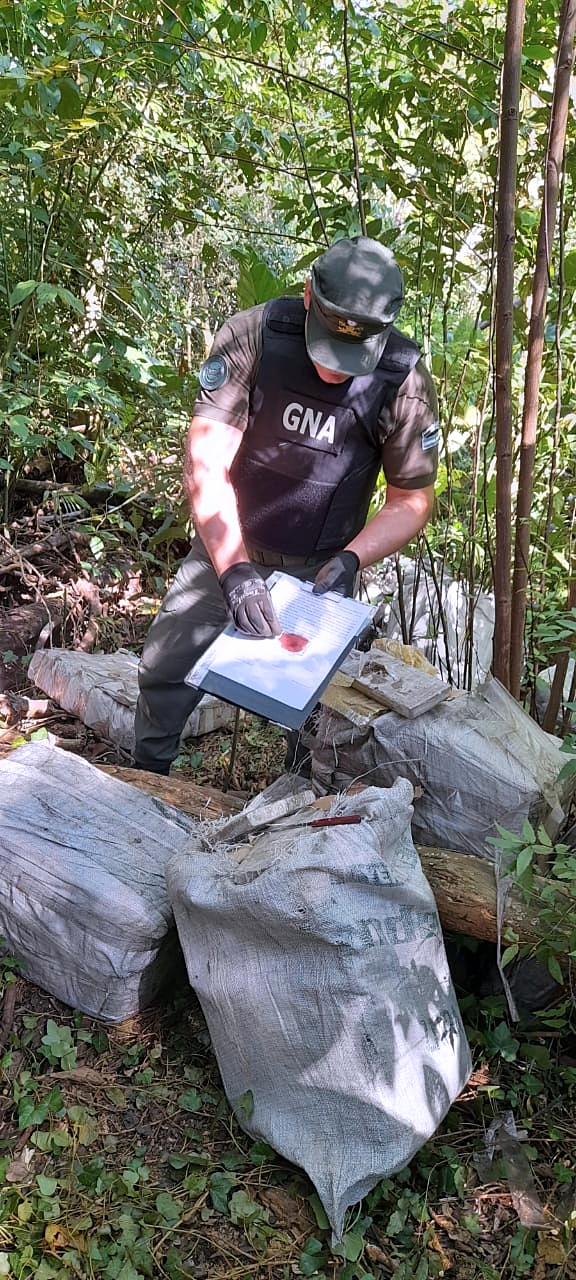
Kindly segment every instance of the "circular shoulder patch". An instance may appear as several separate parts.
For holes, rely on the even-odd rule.
[[[229,366],[225,357],[221,355],[216,355],[208,358],[202,365],[199,372],[199,381],[202,388],[207,391],[213,391],[222,387],[229,380],[230,374]]]

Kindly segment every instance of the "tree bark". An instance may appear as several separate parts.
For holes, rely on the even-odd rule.
[[[464,934],[483,940],[496,942],[498,936],[497,921],[497,884],[494,864],[484,859],[465,853],[422,846],[417,846],[423,869],[434,893],[443,929]],[[502,929],[503,934],[509,927],[517,934],[521,943],[533,943],[539,940],[538,923],[524,901],[521,891],[511,884],[505,908]],[[544,882],[540,880],[534,889],[535,901],[539,900],[541,887]]]
[[[560,17],[558,47],[547,152],[544,190],[538,234],[525,376],[518,492],[516,510],[515,549],[512,600],[510,664],[510,692],[519,699],[524,655],[524,631],[529,570],[530,537],[535,455],[539,405],[539,387],[542,367],[547,299],[560,179],[563,168],[576,26],[576,0],[563,0]]]
[[[231,792],[224,793],[206,786],[199,786],[189,781],[172,776],[168,777],[127,767],[110,765],[97,765],[101,770],[150,794],[194,817],[211,819],[230,816],[240,811],[249,797],[241,793]]]
[[[515,218],[518,126],[522,44],[525,13],[525,0],[508,0],[502,80],[497,226],[497,265],[495,341],[496,353],[495,380],[496,434],[496,541],[495,564],[495,620],[493,674],[505,687],[509,688],[511,604],[511,500],[512,478],[512,380]]]
[[[62,615],[62,605],[51,600],[49,607],[40,602],[23,603],[6,610],[0,608],[0,693],[4,693],[22,688],[28,682],[25,667],[18,659],[31,652],[45,627],[56,627],[60,624]]]

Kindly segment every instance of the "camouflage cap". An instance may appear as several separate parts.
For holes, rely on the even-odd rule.
[[[383,353],[390,330],[403,302],[403,277],[391,251],[373,239],[360,237],[337,240],[313,265],[310,278],[311,294],[306,323],[306,341],[308,353],[313,362],[331,370],[352,376],[372,373]]]

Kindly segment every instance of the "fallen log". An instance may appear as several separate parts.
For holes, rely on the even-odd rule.
[[[445,931],[461,933],[485,941],[497,941],[497,884],[494,863],[471,854],[424,846],[416,846],[424,871],[435,897],[442,925]],[[521,942],[533,944],[542,938],[537,921],[518,887],[511,883],[507,892],[502,930],[503,938],[508,930],[512,930]],[[539,902],[544,881],[534,877],[534,902]]]
[[[497,940],[497,888],[494,864],[471,854],[431,847],[417,846],[423,869],[433,891],[443,929],[447,932],[454,932],[493,942]],[[248,797],[237,793],[223,793],[211,788],[197,786],[189,781],[116,766],[97,766],[112,775],[132,784],[193,816],[209,818],[227,816],[240,811]],[[522,943],[534,944],[541,938],[535,913],[530,910],[517,886],[511,884],[504,912],[503,935],[510,928]],[[535,877],[533,902],[538,903],[544,881]]]
[[[240,811],[249,798],[248,795],[235,792],[222,792],[210,787],[197,785],[187,779],[180,779],[174,776],[166,777],[145,771],[121,766],[109,765],[96,765],[104,772],[136,787],[148,794],[152,795],[194,817],[213,819],[234,814]]]
[[[30,651],[47,623],[55,624],[61,619],[62,605],[51,600],[48,605],[41,601],[17,604],[8,609],[0,608],[0,652],[3,654],[9,651],[21,656]]]
[[[92,507],[103,506],[112,498],[122,505],[130,495],[131,501],[142,500],[147,496],[140,494],[128,495],[125,489],[116,489],[112,486],[104,484],[100,485],[75,487],[68,482],[56,482],[47,477],[42,479],[18,478],[11,487],[13,492],[24,495],[29,495],[41,500],[45,494],[65,497],[80,498],[83,503]],[[4,486],[0,480],[0,493]]]

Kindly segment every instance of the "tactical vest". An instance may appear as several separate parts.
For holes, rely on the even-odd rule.
[[[248,425],[229,473],[236,493],[241,526],[246,541],[260,549],[306,557],[343,548],[364,526],[381,464],[381,445],[378,434],[378,421],[382,408],[393,403],[397,392],[420,356],[419,347],[396,329],[392,329],[382,358],[373,374],[357,376],[337,385],[322,382],[307,354],[304,332],[305,310],[302,300],[288,297],[273,300],[264,307],[261,357],[252,390]]]

